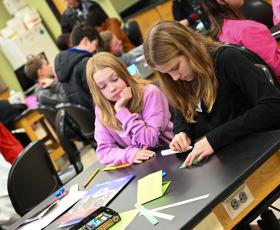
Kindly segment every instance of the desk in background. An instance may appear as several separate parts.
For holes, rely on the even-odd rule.
[[[270,4],[272,4],[272,0],[263,0],[266,2]]]
[[[137,175],[120,194],[111,202],[109,206],[119,212],[127,211],[133,209],[136,202],[137,180],[151,173],[162,169],[168,172],[166,179],[173,181],[164,196],[145,205],[146,208],[151,209],[207,194],[211,194],[208,198],[187,204],[163,210],[162,212],[168,214],[177,216],[171,221],[159,219],[159,223],[155,226],[151,225],[143,216],[137,216],[127,229],[182,229],[231,229],[274,190],[279,187],[280,181],[280,130],[254,134],[243,138],[217,152],[210,158],[208,162],[200,166],[189,169],[178,169],[185,157],[172,155],[163,157],[158,153],[156,157],[145,162],[139,165],[135,165],[116,171],[101,172],[97,175],[92,184],[114,179],[132,173]],[[256,199],[232,221],[225,211],[221,203],[245,182]],[[101,167],[100,163],[95,163],[72,180],[65,186],[67,190],[71,185],[79,183],[81,189],[83,184],[96,168]],[[15,226],[31,216],[45,203],[43,202],[13,225]],[[58,222],[55,221],[45,229],[56,229]],[[214,220],[209,226],[209,219]]]
[[[46,134],[47,135],[43,138],[43,142],[45,142],[49,140],[51,140],[52,144],[51,145],[50,157],[56,169],[57,170],[58,170],[58,166],[57,168],[55,161],[64,155],[64,151],[63,149],[56,138],[53,133],[54,132],[51,128],[44,116],[37,111],[30,109],[32,110],[27,110],[22,113],[15,121],[13,126],[17,129],[23,128],[30,139],[32,141],[40,140],[41,139],[36,133],[33,126],[40,122],[41,127],[42,127]]]

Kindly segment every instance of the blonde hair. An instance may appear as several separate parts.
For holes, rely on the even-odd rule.
[[[100,110],[99,117],[102,124],[106,127],[115,130],[121,130],[121,125],[115,117],[114,103],[105,98],[102,94],[99,88],[96,84],[93,78],[94,74],[98,71],[108,67],[114,70],[118,76],[125,82],[128,87],[131,87],[132,94],[132,98],[129,102],[127,106],[128,110],[133,113],[138,113],[142,110],[143,104],[143,100],[144,88],[149,82],[132,76],[131,76],[124,65],[113,55],[109,53],[105,52],[98,53],[88,60],[86,68],[86,73],[87,81],[93,100],[95,104]]]
[[[195,76],[192,81],[183,81],[181,80],[175,81],[167,74],[159,73],[163,90],[170,100],[170,103],[182,113],[187,122],[191,123],[195,122],[195,117],[197,114],[196,109],[200,100],[203,100],[208,112],[211,111],[216,98],[218,84],[215,73],[212,57],[220,45],[220,44],[209,40],[191,29],[186,27],[175,21],[160,21],[153,26],[147,33],[144,40],[144,53],[148,64],[153,68],[160,65],[163,65],[178,56],[183,55],[189,62]]]

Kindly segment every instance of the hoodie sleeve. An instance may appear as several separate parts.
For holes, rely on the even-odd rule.
[[[117,165],[125,163],[132,163],[133,159],[136,154],[140,149],[132,146],[129,146],[125,148],[122,148],[116,141],[112,135],[112,131],[110,131],[110,130],[101,124],[98,113],[98,109],[96,107],[95,112],[96,110],[95,129],[95,139],[97,142],[97,147],[96,152],[98,160],[103,164],[110,165]]]
[[[0,171],[1,175],[0,182],[0,225],[3,226],[7,227],[11,224],[15,222],[18,218],[20,218],[16,213],[14,209],[10,200],[8,192],[7,187],[8,176],[11,165],[6,161],[1,153],[0,154]]]
[[[131,137],[133,145],[141,147],[146,146],[153,148],[159,145],[160,137],[169,123],[170,121],[170,116],[168,103],[166,98],[160,90],[156,86],[152,85],[148,85],[145,90],[144,97],[142,113],[141,115],[137,113],[132,113],[125,107],[121,108],[116,114],[116,118],[121,122],[122,128],[126,135]]]

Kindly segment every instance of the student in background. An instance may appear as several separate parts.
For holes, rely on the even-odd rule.
[[[67,102],[68,100],[67,94],[63,86],[54,76],[54,72],[53,68],[42,55],[30,55],[27,57],[27,61],[24,68],[25,73],[28,78],[38,83],[38,85],[35,90],[35,94],[38,100],[41,105],[49,106],[53,107],[60,103]]]
[[[60,51],[66,50],[71,47],[70,40],[70,33],[64,33],[60,35],[59,36],[56,40],[56,44]]]
[[[203,0],[201,2],[208,16],[211,23],[211,35],[213,39],[229,43],[238,44],[243,46],[251,50],[261,57],[270,67],[274,71],[277,80],[280,84],[280,50],[277,45],[275,38],[273,38],[269,29],[264,25],[260,23],[254,21],[242,19],[238,13],[238,11],[244,3],[244,0]]]
[[[0,152],[0,176],[1,174],[0,181],[0,229],[1,227],[5,228],[14,223],[16,220],[20,218],[18,214],[15,211],[13,207],[8,194],[7,185],[9,171],[11,167],[11,164],[7,162],[4,158]]]
[[[167,100],[160,90],[155,86],[150,84],[146,81],[130,76],[126,68],[116,57],[109,53],[101,52],[92,57],[87,64],[87,81],[96,106],[95,110],[96,114],[95,127],[95,138],[98,144],[96,151],[99,161],[104,164],[115,165],[126,163],[140,163],[154,156],[154,152],[147,149],[153,149],[161,145],[165,145],[169,143],[173,136],[172,130],[173,126],[170,120],[170,114]]]
[[[84,24],[80,24],[75,26],[71,34],[70,40],[73,47],[61,52],[56,56],[55,61],[55,71],[57,75],[59,81],[63,83],[68,95],[69,101],[74,104],[79,104],[93,111],[93,106],[86,80],[86,64],[88,60],[96,51],[97,46],[99,42],[102,42],[98,33],[96,30],[89,26]]]
[[[280,22],[280,0],[272,0],[273,17],[273,19],[274,25],[278,25]]]
[[[219,43],[214,42],[175,21],[162,21],[151,27],[144,40],[144,53],[148,64],[154,69],[159,72],[164,91],[177,111],[174,120],[174,130],[175,136],[170,145],[173,150],[184,151],[189,145],[194,145],[193,149],[184,162],[185,166],[190,166],[196,157],[200,160],[229,144],[241,137],[252,133],[280,128],[280,91],[270,83],[262,72],[245,56],[237,49],[223,46]],[[195,142],[195,129],[201,119],[204,119],[207,125],[206,130],[201,139]]]
[[[111,31],[118,39],[122,41],[123,47],[124,52],[128,52],[130,50],[134,48],[134,46],[131,42],[128,37],[125,33],[121,28],[121,22],[116,18],[105,18],[101,13],[95,12],[90,12],[87,16],[86,23],[96,29],[99,33],[103,31]]]
[[[178,21],[185,26],[189,26],[192,28],[202,32],[204,29],[205,33],[209,28],[209,21],[207,17],[203,11],[200,4],[199,5],[199,0],[172,0],[172,10],[173,18],[177,21]],[[203,25],[203,27],[199,26],[200,21]]]
[[[85,21],[87,15],[90,11],[94,13],[96,12],[100,12],[100,14],[105,18],[109,17],[108,16],[102,8],[96,1],[82,0],[64,0],[64,1],[67,6],[67,8],[63,13],[60,24],[61,24],[61,32],[64,33],[71,33],[74,26],[80,23]]]
[[[13,127],[13,123],[16,117],[18,117],[23,111],[27,109],[27,106],[24,104],[13,104],[9,103],[9,101],[0,99],[0,122],[4,124],[9,130],[11,130],[15,127]]]
[[[143,46],[141,45],[135,48],[134,48],[126,53],[123,52],[123,46],[122,41],[117,38],[111,31],[105,31],[100,33],[100,36],[103,42],[101,46],[98,47],[98,51],[100,52],[102,51],[111,53],[118,57],[123,63],[129,66],[130,65],[136,62],[136,60],[138,57],[143,55]]]

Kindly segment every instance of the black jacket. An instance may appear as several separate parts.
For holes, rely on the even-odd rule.
[[[35,94],[38,100],[40,105],[55,107],[56,105],[60,103],[64,103],[69,101],[68,98],[66,90],[64,88],[63,83],[56,81],[54,81],[51,86],[47,88],[43,88],[39,86],[37,86],[35,90]]]
[[[17,116],[18,117],[25,109],[27,109],[26,105],[22,104],[11,104],[6,100],[0,100],[0,122],[4,124],[9,130],[13,129],[13,122]]]
[[[89,11],[96,11],[100,12],[106,17],[108,17],[104,10],[102,8],[97,2],[93,1],[84,0],[80,0],[80,5],[78,9],[68,8],[65,10],[62,16],[60,24],[61,24],[61,29],[62,33],[71,33],[72,30],[77,23],[85,21],[87,15]]]
[[[209,20],[202,7],[199,1],[189,0],[172,0],[172,9],[173,17],[176,21],[180,21],[184,19],[187,19],[190,25],[193,29],[197,29],[197,26],[200,21],[203,23],[205,31],[210,29],[210,24]]]
[[[89,109],[93,111],[93,104],[92,100],[86,80],[86,66],[88,59],[93,55],[86,51],[72,48],[65,51],[60,52],[55,59],[55,71],[59,81],[63,83],[63,86],[67,93],[69,102],[82,105]]]
[[[252,133],[280,128],[280,91],[269,82],[263,72],[256,68],[252,62],[246,57],[241,54],[240,51],[233,48],[223,47],[219,49],[219,54],[216,58],[216,73],[218,80],[218,88],[217,97],[211,112],[208,114],[202,102],[202,112],[198,113],[200,118],[203,117],[207,125],[205,134],[210,144],[215,151],[232,142],[238,138]],[[177,111],[174,118],[174,133],[186,132],[192,140],[195,138],[195,128],[198,124],[190,124],[185,121],[180,112]]]

